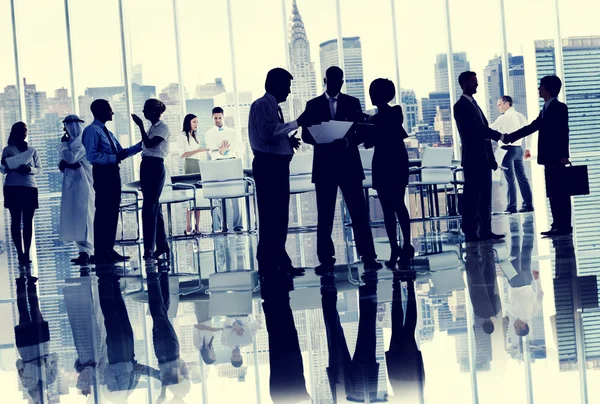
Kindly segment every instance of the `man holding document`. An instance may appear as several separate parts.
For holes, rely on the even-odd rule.
[[[318,211],[317,238],[317,252],[320,265],[316,268],[317,272],[332,272],[335,262],[335,249],[331,237],[333,226],[338,186],[341,190],[351,218],[358,251],[366,270],[378,270],[383,266],[377,262],[372,235],[367,216],[362,185],[364,174],[358,146],[363,140],[353,124],[365,121],[359,99],[340,92],[343,84],[343,72],[337,65],[327,69],[325,79],[326,93],[307,102],[305,113],[309,125],[302,128],[302,137],[303,141],[314,146],[313,170],[312,181],[315,185]]]

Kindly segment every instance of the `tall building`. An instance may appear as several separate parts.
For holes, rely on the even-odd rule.
[[[314,64],[311,60],[309,42],[302,18],[299,12],[296,1],[294,0],[292,6],[292,12],[289,25],[289,41],[290,69],[294,79],[292,82],[291,93],[287,101],[291,103],[291,120],[296,119],[304,110],[307,101],[313,98],[317,95],[317,91],[316,76],[314,68]]]
[[[440,143],[450,145],[453,143],[452,132],[452,116],[450,108],[443,106],[438,105],[436,108],[436,114],[434,122],[434,130],[438,132],[440,137]]]
[[[436,54],[436,61],[434,66],[435,72],[435,92],[444,92],[449,93],[450,90],[449,81],[447,54]],[[454,82],[456,85],[456,96],[457,100],[461,96],[462,91],[458,85],[458,78],[461,72],[470,70],[470,64],[467,58],[466,52],[456,52],[453,54],[454,66]]]
[[[428,125],[433,126],[435,121],[435,117],[437,113],[437,107],[439,106],[450,109],[450,96],[448,92],[430,92],[428,98],[421,98],[419,101],[418,111],[419,115],[419,122]]]
[[[526,90],[525,86],[524,65],[524,60],[523,56],[516,56],[514,57],[509,54],[509,81],[508,86],[505,85],[503,77],[503,69],[502,58],[498,56],[490,60],[484,71],[484,81],[486,100],[486,112],[489,122],[493,122],[501,115],[497,108],[497,102],[498,98],[504,95],[510,95],[513,99],[513,106],[519,112],[527,116]]]
[[[132,66],[131,77],[131,82],[134,84],[143,85],[143,73],[142,64],[137,64]]]
[[[569,111],[570,145],[571,160],[575,164],[586,164],[588,168],[591,194],[574,198],[573,217],[575,228],[576,249],[580,251],[594,250],[597,237],[597,230],[600,225],[600,214],[596,208],[600,202],[600,161],[594,155],[600,151],[600,145],[597,140],[600,135],[600,82],[600,36],[564,38],[562,42],[564,71],[563,86]],[[588,361],[597,360],[600,356],[600,313],[590,311],[582,313],[582,317],[586,347],[586,357]],[[553,40],[539,40],[535,42],[536,54],[536,67],[538,79],[556,73],[554,48],[555,44]],[[582,276],[595,274],[600,262],[597,257],[580,255],[577,261],[579,268],[578,275]],[[559,359],[563,354],[559,345]],[[540,100],[540,109],[544,101]]]
[[[401,100],[404,116],[404,121],[406,125],[407,132],[411,133],[416,125],[418,124],[419,117],[419,113],[418,102],[414,91],[402,89],[401,92]]]
[[[207,98],[211,98],[216,95],[220,94],[226,91],[225,86],[221,78],[215,78],[214,82],[198,85],[196,88],[196,98],[200,98],[204,99]]]
[[[440,142],[440,133],[435,130],[433,126],[425,124],[418,124],[414,130],[414,134],[419,143],[420,146],[429,145],[429,146],[439,144]]]
[[[365,93],[362,54],[360,37],[347,37],[342,39],[343,47],[344,72],[346,89],[346,93],[359,99],[363,110],[365,109]],[[332,66],[338,66],[339,64],[337,39],[333,39],[320,44],[320,53],[321,79],[325,78],[326,69]]]
[[[45,112],[46,108],[47,97],[46,92],[37,91],[37,86],[34,84],[27,84],[25,77],[23,80],[25,94],[26,114],[26,122],[33,122],[34,119],[42,118]]]

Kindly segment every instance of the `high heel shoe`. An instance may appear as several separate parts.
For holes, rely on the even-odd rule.
[[[400,256],[401,256],[402,252],[402,250],[398,247],[394,249],[392,249],[391,255],[389,261],[385,261],[385,263],[384,263],[386,267],[391,269],[395,268]]]
[[[414,247],[410,244],[405,244],[402,249],[400,256],[400,258],[398,262],[399,266],[404,267],[410,265],[414,259],[415,251]]]

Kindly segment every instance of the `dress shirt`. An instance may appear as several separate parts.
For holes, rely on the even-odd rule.
[[[167,158],[169,151],[169,147],[170,133],[167,125],[161,120],[158,120],[155,124],[151,126],[147,133],[148,137],[151,139],[156,136],[163,138],[163,141],[154,147],[150,148],[146,148],[142,143],[143,149],[142,153],[142,157],[148,157]]]
[[[543,107],[542,110],[542,120],[544,117],[545,112],[552,101],[556,99],[556,97],[552,97],[554,98],[551,98],[545,102]]]
[[[332,119],[335,119],[335,115],[337,111],[337,102],[339,94],[339,92],[336,96],[332,97],[326,92],[325,91],[325,95],[327,99],[330,104],[330,111],[332,112]],[[332,105],[333,108],[331,108]],[[332,99],[333,97],[333,101]]]
[[[190,134],[189,143],[185,132],[182,132],[178,140],[178,147],[180,154],[180,158],[185,153],[198,150],[201,147],[198,141],[196,140]],[[186,157],[188,158],[200,160],[201,153],[196,153],[190,157]]]
[[[211,160],[226,158],[237,157],[240,149],[236,131],[233,129],[223,126],[219,127],[215,126],[205,133],[205,139]],[[225,139],[230,143],[229,150],[222,155],[218,150]]]
[[[534,278],[530,285],[514,288],[510,288],[508,293],[509,299],[509,303],[505,305],[505,310],[515,319],[520,319],[525,322],[528,322],[541,310],[544,293],[541,286],[540,280]]]
[[[529,124],[528,123],[527,118],[522,114],[517,111],[511,106],[506,112],[497,118],[495,122],[490,125],[491,128],[501,133],[505,134],[509,134],[514,132]],[[519,139],[519,140],[513,143],[506,145],[508,146],[521,147],[522,145],[523,139]],[[528,138],[524,138],[525,140],[525,148],[528,149],[529,147],[528,142]]]
[[[110,136],[118,152],[124,149],[110,131],[106,134],[104,130],[105,124],[96,119],[92,123],[85,128],[83,132],[83,141],[86,151],[86,156],[91,165],[100,164],[106,165],[109,164],[117,164],[117,157],[113,150],[108,136]],[[139,153],[142,149],[142,143],[140,142],[126,149],[128,153],[128,157]]]
[[[249,137],[250,145],[253,151],[283,155],[293,155],[293,150],[288,139],[289,133],[299,127],[296,121],[285,123],[280,122],[278,111],[278,104],[274,96],[266,92],[264,96],[254,101],[250,109],[249,120]]]

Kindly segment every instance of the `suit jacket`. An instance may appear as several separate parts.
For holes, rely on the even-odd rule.
[[[548,104],[545,113],[540,112],[539,116],[530,124],[511,134],[510,139],[512,141],[518,140],[539,130],[538,145],[538,163],[541,165],[552,165],[559,164],[561,158],[569,158],[569,138],[568,109],[566,104],[555,99]]]
[[[365,178],[359,152],[357,146],[364,141],[361,134],[352,127],[346,136],[349,145],[329,144],[317,144],[307,128],[303,126],[302,131],[303,141],[314,146],[312,182],[336,182],[351,180],[361,181]],[[308,118],[309,126],[332,120],[359,122],[363,121],[363,115],[360,102],[357,98],[342,93],[338,95],[335,118],[331,116],[328,100],[325,93],[307,102],[305,112]]]
[[[478,112],[478,108],[469,100],[462,95],[454,105],[453,111],[454,116],[460,136],[462,145],[461,158],[461,165],[465,168],[484,168],[495,169],[497,165],[493,152],[490,139],[498,141],[502,135],[498,132],[489,128],[489,124],[483,112],[479,107],[480,116]]]

